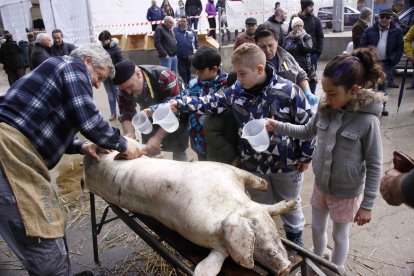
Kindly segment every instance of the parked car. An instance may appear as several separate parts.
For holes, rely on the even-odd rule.
[[[318,16],[322,23],[322,25],[323,29],[330,28],[332,28],[333,12],[333,8],[334,7],[331,6],[327,7],[323,7],[319,8],[317,16]],[[344,6],[344,26],[353,26],[353,25],[359,18],[360,12],[356,9],[348,6]]]

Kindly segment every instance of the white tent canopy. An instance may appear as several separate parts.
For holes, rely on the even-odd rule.
[[[16,41],[23,40],[27,40],[26,29],[31,30],[33,26],[32,18],[30,10],[32,6],[31,2],[28,0],[0,0],[0,11],[4,29],[9,31],[13,36]]]

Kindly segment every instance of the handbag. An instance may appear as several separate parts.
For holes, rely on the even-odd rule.
[[[414,170],[414,160],[406,154],[401,151],[394,151],[393,154],[393,159],[394,169],[404,173],[411,171],[413,168]]]

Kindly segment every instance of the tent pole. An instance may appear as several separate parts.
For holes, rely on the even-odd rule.
[[[54,28],[52,29],[56,29],[57,28],[56,23],[54,11],[53,6],[52,0],[50,0],[51,13],[52,13],[53,24]]]
[[[90,42],[93,43],[94,41],[94,33],[91,14],[91,9],[90,0],[86,0],[86,2],[88,13],[89,28],[90,36]]]

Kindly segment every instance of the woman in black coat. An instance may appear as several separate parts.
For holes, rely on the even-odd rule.
[[[313,42],[312,43],[312,38],[304,29],[304,24],[302,20],[298,17],[294,17],[292,20],[292,30],[285,39],[283,44],[283,48],[287,51],[293,56],[300,66],[307,74],[309,79],[309,83],[316,83],[317,81],[315,69],[311,63],[311,54]]]

